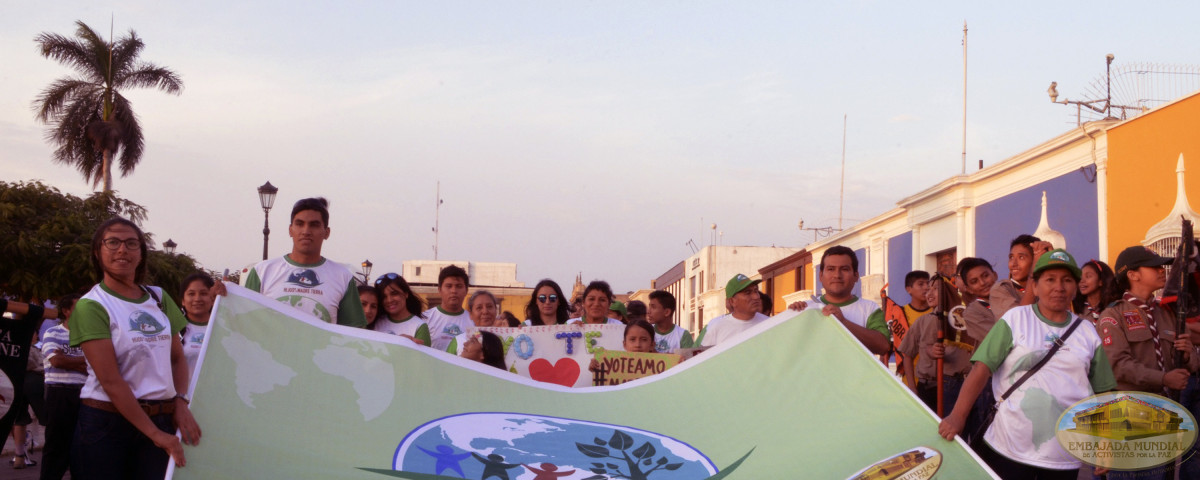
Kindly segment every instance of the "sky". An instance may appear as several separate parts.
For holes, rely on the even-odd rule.
[[[40,180],[73,195],[89,196],[92,186],[72,167],[54,163],[31,105],[39,92],[70,69],[40,56],[33,39],[41,31],[72,35],[79,19],[107,37],[111,21],[119,37],[132,29],[146,42],[141,59],[174,69],[185,82],[179,97],[152,90],[127,90],[145,134],[144,155],[133,175],[114,178],[114,190],[150,210],[144,226],[160,242],[170,238],[209,270],[238,269],[261,259],[263,214],[255,189],[268,180],[280,189],[270,220],[270,255],[291,251],[286,227],[292,203],[310,195],[329,198],[331,235],[324,256],[353,266],[371,259],[373,276],[401,269],[401,261],[433,259],[435,204],[440,181],[439,260],[517,263],[518,279],[529,286],[548,276],[568,288],[575,278],[608,280],[618,293],[640,289],[693,253],[687,242],[800,248],[814,237],[797,227],[838,226],[845,118],[845,174],[842,225],[849,227],[895,207],[897,201],[962,171],[963,21],[968,22],[967,171],[994,164],[1076,127],[1073,108],[1049,103],[1045,89],[1056,80],[1060,96],[1079,100],[1104,73],[1106,53],[1115,54],[1114,68],[1133,62],[1188,64],[1200,60],[1199,3],[1182,1],[1135,7],[1127,2],[582,2],[443,1],[255,2],[60,1],[46,2],[0,1],[0,181]]]

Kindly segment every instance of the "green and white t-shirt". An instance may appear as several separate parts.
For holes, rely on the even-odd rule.
[[[398,321],[391,320],[386,314],[380,314],[374,323],[374,330],[380,332],[389,333],[395,335],[408,335],[422,341],[424,346],[431,346],[430,330],[428,324],[425,319],[419,318],[413,315]]]
[[[349,326],[366,327],[366,321],[355,283],[354,274],[346,267],[323,258],[316,264],[300,264],[292,261],[288,255],[259,262],[248,274],[245,287],[307,312],[326,322]]]
[[[441,351],[445,351],[454,337],[463,333],[474,324],[465,310],[455,314],[447,312],[439,306],[427,310],[424,315],[428,322],[434,348]]]
[[[655,350],[659,353],[673,353],[682,348],[693,348],[694,342],[691,333],[679,326],[673,326],[672,330],[665,334],[659,334],[656,328],[654,336]]]
[[[586,317],[575,317],[567,320],[566,324],[582,323],[587,324]],[[600,324],[612,324],[623,325],[624,323],[619,320],[611,318],[605,317],[605,321]]]
[[[770,317],[768,317],[760,312],[755,312],[754,316],[748,320],[741,320],[736,318],[729,314],[718,317],[709,322],[702,330],[699,336],[701,345],[707,347],[717,345],[740,333],[749,329]]]
[[[189,376],[194,374],[196,365],[207,333],[208,324],[201,324],[193,323],[189,319],[187,325],[181,333],[184,354],[189,368]]]
[[[77,302],[71,318],[70,343],[75,347],[92,340],[107,340],[112,342],[120,375],[129,386],[135,398],[142,400],[169,400],[177,394],[172,373],[171,352],[174,335],[179,333],[187,323],[182,312],[172,298],[156,287],[150,287],[161,300],[161,309],[149,293],[136,300],[120,296],[101,283],[95,286]],[[79,397],[107,402],[111,400],[102,387],[89,362],[87,379]]]
[[[806,310],[821,310],[827,304],[839,307],[846,320],[859,326],[879,332],[890,342],[891,338],[891,332],[887,325],[883,311],[875,302],[853,296],[848,301],[841,303],[828,302],[826,296],[814,297],[808,304]]]
[[[1116,382],[1099,337],[1090,322],[1085,321],[1070,336],[1056,354],[999,406],[993,422],[984,436],[985,441],[997,452],[1015,461],[1047,469],[1068,470],[1079,468],[1082,464],[1064,450],[1055,437],[1057,420],[1067,408],[1096,392],[1104,392],[1116,388]],[[1078,317],[1071,313],[1068,322],[1053,324],[1039,313],[1036,305],[1013,307],[1003,315],[980,344],[971,360],[984,363],[992,372],[992,388],[997,399],[1040,360]]]

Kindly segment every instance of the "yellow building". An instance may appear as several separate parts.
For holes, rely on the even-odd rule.
[[[1084,434],[1122,440],[1131,440],[1179,432],[1182,419],[1176,412],[1148,403],[1131,396],[1125,395],[1110,401],[1079,412],[1074,415],[1075,428],[1073,430]]]

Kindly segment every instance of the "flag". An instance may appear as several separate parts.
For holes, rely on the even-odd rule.
[[[598,480],[611,478],[664,479],[873,478],[877,472],[909,471],[907,478],[987,478],[992,475],[961,442],[941,439],[934,416],[881,366],[837,321],[816,311],[783,313],[663,373],[616,386],[572,388],[540,382],[379,333],[320,322],[304,313],[237,286],[218,300],[193,385],[192,410],[204,433],[199,445],[185,447],[187,467],[171,469],[172,478],[409,479],[489,478]]]

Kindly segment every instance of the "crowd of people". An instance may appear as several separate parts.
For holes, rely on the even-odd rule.
[[[1003,478],[1075,479],[1081,464],[1055,442],[1034,441],[1036,431],[1055,428],[1036,419],[1058,417],[1066,407],[1096,393],[1119,390],[1164,394],[1183,392],[1182,401],[1196,413],[1199,324],[1177,331],[1173,312],[1160,306],[1154,294],[1165,286],[1164,266],[1172,261],[1137,245],[1120,252],[1114,268],[1094,259],[1079,265],[1070,253],[1030,235],[1019,235],[1010,244],[1007,278],[1000,281],[992,265],[980,257],[963,258],[954,272],[909,272],[904,287],[912,300],[890,317],[879,304],[855,295],[860,263],[853,249],[838,245],[824,250],[817,272],[823,294],[788,306],[791,310],[817,310],[836,321],[871,354],[897,358],[902,382],[941,419],[938,432],[948,440],[960,435]],[[43,332],[27,331],[42,347],[30,359],[24,398],[47,428],[41,478],[60,478],[69,469],[73,478],[161,478],[169,461],[186,465],[182,444],[198,444],[202,431],[189,410],[189,386],[216,297],[225,293],[224,284],[200,272],[185,278],[178,290],[180,302],[162,288],[143,285],[148,243],[135,223],[117,217],[99,226],[92,239],[91,261],[99,282],[80,298],[62,298],[57,309],[0,300],[0,308],[28,320],[54,319]],[[773,311],[757,280],[738,274],[725,285],[727,313],[708,322],[696,336],[673,323],[677,299],[663,289],[652,292],[647,302],[618,302],[606,281],[591,281],[577,301],[569,301],[558,283],[544,278],[533,287],[521,319],[500,310],[495,294],[472,287],[466,270],[448,265],[438,273],[439,304],[431,308],[398,273],[381,274],[372,285],[360,285],[350,270],[321,256],[323,242],[330,236],[328,204],[323,198],[306,198],[294,204],[288,230],[294,246],[289,254],[259,263],[246,274],[245,287],[307,311],[323,321],[396,335],[420,345],[506,370],[504,346],[498,336],[472,327],[526,327],[577,323],[625,325],[623,343],[626,351],[669,353],[726,343],[766,320]],[[12,427],[17,450],[13,468],[36,466],[25,449],[23,416]],[[1110,478],[1171,478],[1173,465],[1146,472],[1096,470]]]

